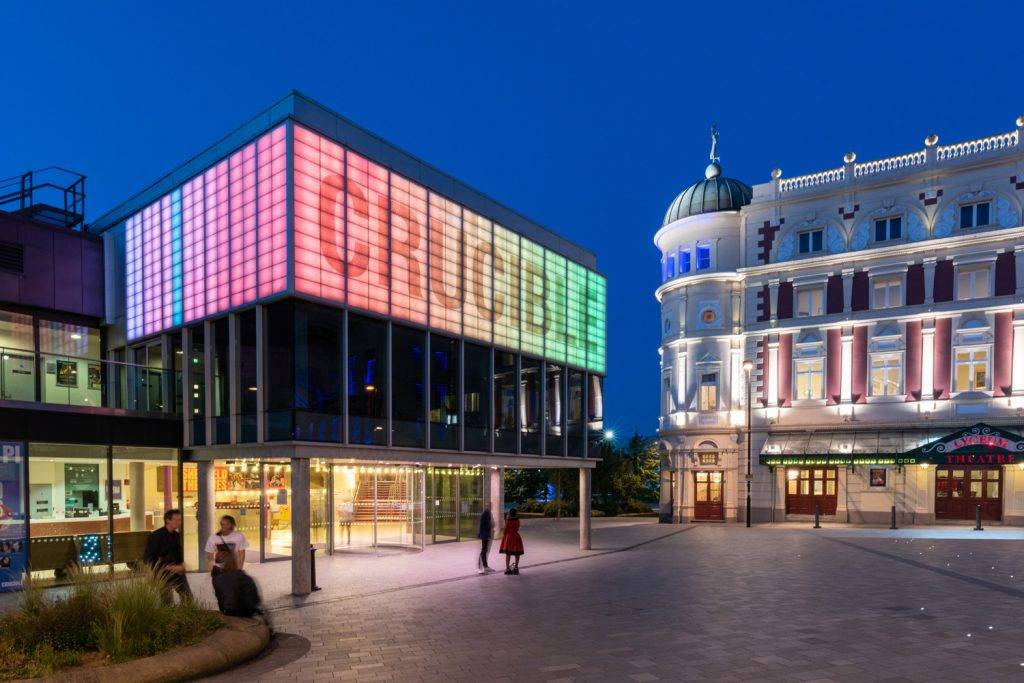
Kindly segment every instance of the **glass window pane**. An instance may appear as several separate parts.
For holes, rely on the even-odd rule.
[[[564,385],[565,371],[563,367],[547,363],[545,378],[546,383],[545,400],[545,417],[546,431],[545,454],[560,456],[564,454],[564,422],[565,418],[564,403]]]
[[[342,416],[342,352],[342,315],[339,311],[306,303],[296,303],[295,308],[295,351],[294,365],[295,393],[295,439],[313,441],[340,442],[342,438],[341,420]]]
[[[466,342],[464,349],[464,373],[463,390],[465,451],[489,451],[491,410],[490,371],[490,349]]]
[[[425,443],[425,367],[425,332],[393,324],[392,331],[393,394],[392,419],[392,442],[394,446],[413,447],[423,447]]]
[[[349,438],[351,443],[386,445],[387,441],[386,427],[387,393],[386,324],[382,321],[352,314],[348,318],[348,371],[347,386],[349,406]]]
[[[587,418],[588,444],[588,456],[596,456],[598,449],[597,445],[604,437],[603,408],[603,377],[587,373]]]
[[[522,454],[540,455],[540,421],[541,417],[540,394],[540,377],[541,361],[523,357],[522,362],[522,369],[520,383],[520,398],[519,402],[521,429],[521,444]]]
[[[256,361],[256,311],[252,309],[238,314],[238,363],[239,375],[237,379],[238,403],[239,414],[238,419],[239,441],[251,443],[257,441],[257,379],[258,369]]]
[[[271,440],[282,440],[291,439],[294,432],[295,373],[295,346],[294,303],[290,301],[279,301],[266,307],[266,333],[265,337],[266,355],[266,439]],[[193,365],[193,382],[197,379],[196,365]]]
[[[455,450],[459,448],[458,439],[459,413],[458,409],[459,343],[456,339],[434,334],[430,336],[430,398],[431,448]]]
[[[989,224],[990,203],[985,202],[976,205],[976,225],[983,226]]]
[[[512,453],[516,452],[516,424],[518,385],[518,378],[516,374],[516,355],[512,353],[495,351],[494,405],[495,409],[495,426],[494,447],[497,452]]]
[[[41,373],[41,392],[43,402],[69,405],[102,406],[101,354],[99,329],[68,323],[40,320],[38,324]],[[19,327],[10,330],[16,337],[12,341],[20,340]],[[162,405],[155,405],[144,409],[161,410]],[[18,363],[17,356],[24,355],[15,353],[10,360]],[[29,375],[18,375],[25,379]],[[160,377],[158,372],[157,381],[158,386]]]
[[[163,525],[163,515],[167,510],[178,508],[178,473],[177,456],[173,449],[115,447],[113,449],[113,478],[111,490],[114,517],[113,538],[113,559],[115,570],[128,569],[141,562],[149,533]],[[195,533],[195,513],[192,509],[188,527]],[[193,570],[197,568],[194,564],[189,569]]]
[[[969,205],[961,206],[960,215],[960,222],[961,228],[966,228],[974,226],[973,217],[973,206]]]
[[[32,324],[32,316],[4,311],[0,311],[0,398],[10,400],[35,401],[35,345]]]

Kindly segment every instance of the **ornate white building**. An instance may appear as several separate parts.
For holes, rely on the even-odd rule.
[[[723,175],[716,153],[717,133],[704,179],[688,187],[673,201],[654,240],[662,255],[662,283],[655,293],[661,307],[661,412],[659,432],[663,461],[662,511],[665,521],[745,520],[748,400],[750,396],[752,521],[804,519],[818,509],[826,520],[887,524],[894,508],[901,524],[975,518],[1024,524],[1024,441],[1018,435],[1024,422],[1024,145],[1024,116],[1013,131],[963,143],[940,145],[936,135],[927,136],[922,150],[862,163],[850,152],[838,168],[788,179],[776,168],[770,182],[751,187]]]

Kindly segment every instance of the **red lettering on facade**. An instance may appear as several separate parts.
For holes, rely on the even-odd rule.
[[[343,274],[343,259],[339,237],[343,235],[343,231],[338,224],[338,214],[337,210],[338,199],[343,190],[344,180],[340,175],[332,174],[325,177],[320,183],[319,203],[320,240],[323,258],[328,265],[339,274]]]
[[[408,206],[392,201],[391,205],[392,223],[395,217],[403,219],[406,225],[407,242],[397,240],[393,230],[391,237],[391,247],[392,255],[402,256],[406,259],[409,276],[408,281],[409,295],[421,300],[425,297],[420,282],[420,263],[413,256],[419,249],[422,236],[420,224],[410,210]]]

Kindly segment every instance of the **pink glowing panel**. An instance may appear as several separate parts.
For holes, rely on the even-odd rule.
[[[281,126],[269,134],[260,138],[257,144],[257,185],[259,193],[257,197],[257,223],[260,232],[257,253],[259,290],[258,295],[262,297],[284,289],[287,277],[286,152],[285,127]]]
[[[493,304],[493,260],[492,225],[490,221],[464,208],[463,213],[463,284],[464,288],[463,321],[464,335],[489,342],[492,338]]]
[[[346,214],[347,301],[352,306],[384,314],[389,313],[388,170],[348,150],[346,154]]]
[[[423,324],[427,323],[428,280],[427,275],[427,193],[424,188],[392,172],[391,177],[391,230],[390,234],[391,254],[391,313],[394,317]]]
[[[203,318],[206,313],[205,282],[206,257],[205,232],[205,181],[202,175],[185,184],[183,195],[183,211],[184,289],[183,293],[184,303],[184,321],[189,322]]]
[[[430,325],[461,335],[462,306],[461,239],[462,225],[460,205],[432,192],[429,195],[429,248],[430,258],[429,271],[431,295]]]

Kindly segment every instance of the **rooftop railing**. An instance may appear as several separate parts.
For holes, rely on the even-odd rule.
[[[1020,146],[1024,123],[1024,115],[1016,119],[1016,130],[987,137],[938,147],[938,136],[933,134],[925,138],[925,149],[881,159],[857,163],[855,154],[851,152],[844,156],[844,166],[790,178],[782,178],[781,168],[773,170],[772,175],[778,194],[809,188],[819,187],[841,183],[855,179],[895,172],[932,163],[939,163],[1006,150]]]

